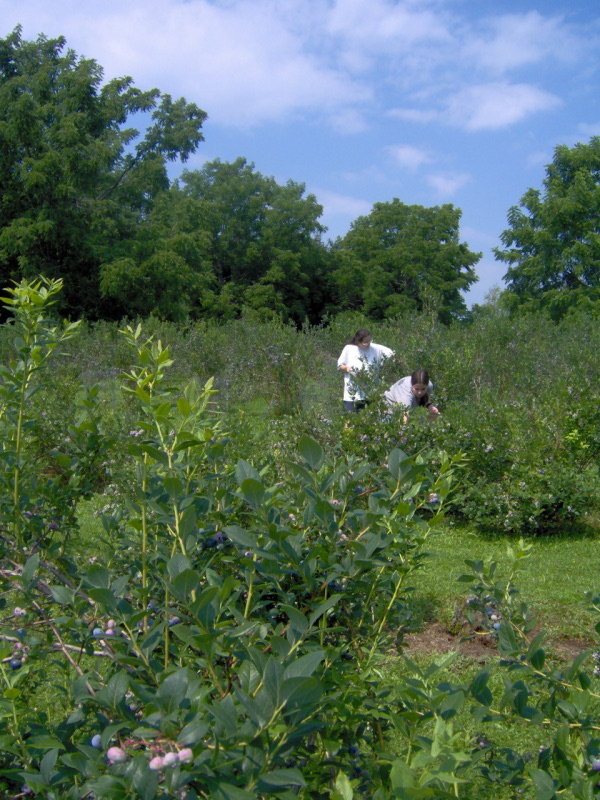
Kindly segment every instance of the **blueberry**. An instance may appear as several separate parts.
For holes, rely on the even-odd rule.
[[[360,751],[357,745],[352,745],[348,747],[348,752],[351,756],[355,756],[358,755]]]
[[[494,622],[493,629],[495,630],[499,630],[501,626],[502,625],[498,622],[496,622],[495,624]]]
[[[11,669],[15,670],[20,668],[22,665],[22,660],[18,658],[14,658],[9,661],[9,665]]]
[[[100,628],[94,628],[92,632],[92,635],[96,638],[100,638],[104,636],[104,631]]]
[[[100,734],[97,734],[92,737],[90,742],[91,746],[97,749],[101,749],[101,738]]]
[[[600,772],[600,760],[599,758],[595,758],[592,763],[592,771],[596,772]]]
[[[27,636],[27,632],[26,629],[21,628],[16,631],[17,635],[21,638],[25,638]]]

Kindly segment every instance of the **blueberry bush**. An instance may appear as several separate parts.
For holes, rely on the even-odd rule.
[[[4,796],[46,798],[226,800],[317,798],[328,800],[469,797],[486,783],[517,798],[523,790],[540,800],[563,796],[587,798],[597,793],[600,739],[597,735],[596,653],[584,653],[566,668],[547,667],[541,634],[531,638],[534,623],[516,588],[516,577],[529,552],[523,541],[513,547],[508,575],[500,576],[492,562],[469,562],[467,610],[473,632],[496,640],[505,673],[502,693],[491,687],[489,669],[459,683],[440,679],[443,663],[422,668],[409,660],[410,676],[392,687],[383,666],[402,654],[405,633],[416,623],[411,598],[428,545],[453,497],[460,498],[464,455],[436,449],[410,453],[390,430],[390,420],[377,412],[324,421],[277,452],[243,458],[243,439],[220,408],[213,380],[173,380],[174,357],[159,337],[134,324],[121,328],[113,345],[125,363],[106,397],[98,386],[82,384],[72,395],[77,412],[63,432],[45,429],[42,402],[55,378],[52,367],[66,354],[79,326],[53,323],[50,313],[60,282],[23,283],[8,291],[4,303],[12,316],[3,333],[7,364],[0,372],[2,472],[0,560],[0,785]],[[497,725],[538,726],[548,742],[534,760],[492,743]],[[91,543],[79,527],[78,507],[100,487],[110,488],[111,501],[101,509],[102,535]],[[460,718],[472,714],[486,733],[475,743],[462,732]],[[337,426],[342,443],[321,436]],[[415,415],[408,428],[429,424]]]

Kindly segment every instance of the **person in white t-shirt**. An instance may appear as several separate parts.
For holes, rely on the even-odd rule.
[[[373,342],[371,332],[365,329],[359,329],[354,336],[345,346],[338,360],[338,369],[344,372],[344,385],[343,404],[346,411],[357,411],[365,407],[367,401],[360,380],[354,380],[354,377],[359,378],[363,372],[369,378],[376,380],[378,376],[379,367],[384,360],[393,356],[393,352],[390,348]]]
[[[434,387],[426,370],[416,370],[410,375],[403,378],[392,385],[389,390],[383,393],[384,400],[392,408],[399,405],[408,409],[420,406],[427,408],[431,418],[439,415],[439,409],[431,402],[431,396]]]

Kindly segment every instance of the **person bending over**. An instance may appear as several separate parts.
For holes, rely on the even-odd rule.
[[[392,408],[399,404],[408,409],[419,407],[426,407],[431,417],[440,415],[439,409],[432,402],[430,397],[434,388],[427,371],[423,370],[416,370],[412,374],[401,379],[392,385],[383,395],[385,402]]]

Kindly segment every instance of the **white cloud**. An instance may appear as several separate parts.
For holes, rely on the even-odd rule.
[[[391,145],[386,148],[386,151],[396,163],[400,166],[413,171],[424,165],[432,162],[432,158],[426,150],[409,145]]]
[[[578,129],[581,133],[587,137],[600,136],[600,121],[595,123],[583,123],[579,124]]]
[[[464,54],[475,59],[477,63],[493,72],[500,73],[542,61],[549,58],[562,60],[572,58],[580,46],[579,38],[572,33],[564,18],[560,17],[545,17],[536,10],[522,14],[507,14],[495,17],[490,17],[482,24],[482,33],[474,32],[465,43]]]
[[[536,167],[550,163],[552,160],[552,153],[547,151],[539,151],[533,152],[528,155],[526,160],[527,166],[532,167]]]
[[[369,127],[364,115],[359,110],[352,108],[343,108],[338,111],[332,112],[328,118],[328,122],[331,127],[338,132],[344,134],[353,134],[365,132]]]
[[[427,123],[432,122],[439,118],[440,114],[437,110],[429,108],[425,109],[409,108],[392,108],[386,114],[391,117],[395,117],[402,120],[419,123]]]
[[[382,48],[396,50],[416,43],[448,40],[450,36],[442,15],[433,8],[427,8],[425,3],[421,3],[417,6],[409,2],[396,2],[390,0],[335,0],[327,24],[329,32],[343,39],[346,44],[381,53]]]
[[[447,0],[195,0],[107,0],[95,4],[73,0],[19,0],[0,0],[0,15],[6,32],[22,21],[25,39],[42,32],[51,37],[64,33],[70,47],[103,65],[107,78],[131,74],[138,88],[156,87],[175,96],[183,95],[209,112],[209,122],[238,127],[294,121],[303,118],[325,121],[338,132],[358,134],[374,126],[373,115],[390,106],[389,115],[404,121],[435,123],[447,121],[466,130],[498,129],[519,121],[529,114],[556,106],[558,98],[530,82],[509,84],[495,81],[500,74],[549,59],[576,58],[584,49],[574,27],[558,16],[544,16],[540,11],[479,17],[461,12],[461,5]]]
[[[559,105],[560,101],[556,96],[528,84],[511,84],[504,82],[495,82],[467,87],[457,92],[451,97],[447,107],[447,116],[450,123],[457,127],[472,131],[494,130],[506,127],[520,121],[532,113],[549,110]]]
[[[24,20],[24,38],[34,38],[41,30],[49,36],[64,34],[68,44],[80,54],[95,58],[104,68],[107,78],[129,74],[140,88],[157,87],[176,96],[183,94],[206,110],[213,121],[235,126],[283,120],[299,113],[337,116],[343,109],[355,109],[371,101],[371,89],[331,63],[328,52],[319,54],[294,28],[290,20],[291,7],[300,10],[297,0],[287,6],[265,0],[212,3],[207,0],[158,0],[119,2],[108,0],[99,5],[62,0],[60,30],[55,19],[55,8],[40,0],[25,0],[18,14],[13,14],[16,23]],[[0,14],[11,5],[5,0],[0,5]]]
[[[369,214],[372,208],[372,204],[360,198],[336,193],[323,189],[312,189],[312,191],[317,197],[319,202],[324,208],[324,213],[328,215],[335,216],[340,215],[354,218],[361,215]]]
[[[471,180],[471,176],[466,173],[439,173],[427,176],[426,181],[429,186],[434,190],[439,199],[448,199],[452,197],[465,185]]]

